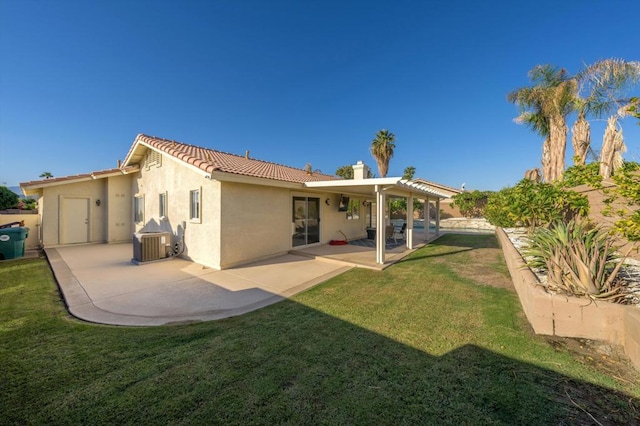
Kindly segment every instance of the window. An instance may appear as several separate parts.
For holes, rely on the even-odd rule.
[[[166,194],[167,193],[160,193],[159,196],[159,217],[166,217],[167,215]]]
[[[356,199],[350,199],[348,204],[346,216],[347,220],[358,220],[360,217],[360,200]]]
[[[135,196],[134,199],[134,222],[136,223],[140,223],[144,222],[144,196]]]
[[[190,221],[200,221],[201,217],[201,192],[199,188],[198,190],[194,190],[190,191]]]

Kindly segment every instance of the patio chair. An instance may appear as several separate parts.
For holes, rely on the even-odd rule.
[[[404,223],[403,224],[399,231],[395,231],[394,234],[394,240],[398,237],[403,240],[407,239],[406,238],[406,234],[405,232],[408,224]]]
[[[397,235],[396,234],[394,225],[387,225],[385,228],[385,239],[388,240],[393,239],[396,244],[397,242],[395,235]]]

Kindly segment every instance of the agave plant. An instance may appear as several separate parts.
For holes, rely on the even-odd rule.
[[[538,228],[531,236],[530,246],[525,252],[528,265],[533,268],[537,268],[547,273],[547,281],[544,285],[549,291],[560,292],[568,295],[601,300],[620,301],[624,298],[624,281],[617,276],[626,256],[619,255],[610,235],[600,227],[591,227],[581,221],[572,221],[567,223],[558,222],[549,228]]]

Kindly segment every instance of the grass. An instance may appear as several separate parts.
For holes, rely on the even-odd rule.
[[[127,328],[87,324],[68,316],[45,260],[23,260],[0,263],[0,424],[134,424],[172,423],[291,424],[308,423],[391,424],[400,423],[487,424],[590,424],[592,415],[604,424],[638,422],[638,376],[617,380],[541,337],[532,335],[514,292],[499,285],[509,279],[494,236],[446,236],[383,272],[355,269],[287,300],[243,316],[215,322],[147,328]]]

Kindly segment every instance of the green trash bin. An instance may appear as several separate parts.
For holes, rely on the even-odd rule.
[[[25,241],[28,236],[29,227],[15,227],[13,228],[6,228],[0,229],[0,260],[20,258],[24,256],[25,246]]]

